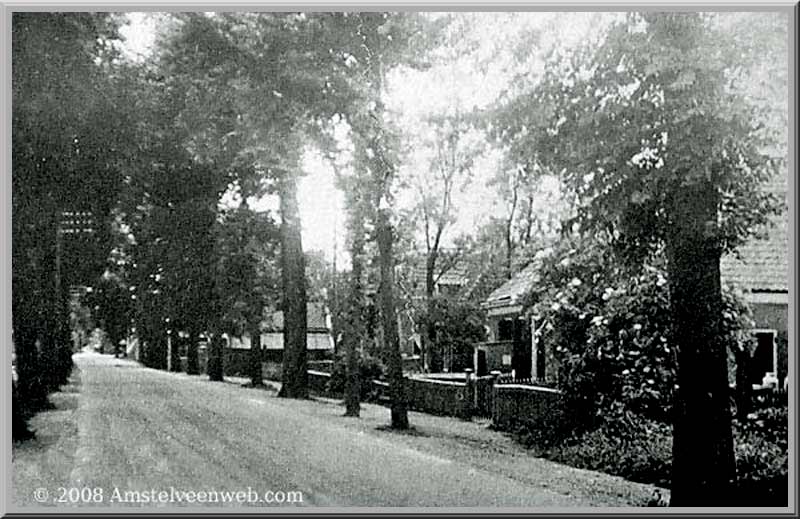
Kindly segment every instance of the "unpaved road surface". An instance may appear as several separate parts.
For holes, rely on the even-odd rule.
[[[145,368],[134,362],[93,353],[75,354],[76,370],[70,385],[52,397],[56,408],[33,419],[38,439],[14,446],[14,496],[17,506],[103,507],[108,506],[159,507],[163,506],[220,507],[258,506],[461,507],[555,507],[622,506],[640,503],[652,489],[600,474],[577,470],[526,455],[509,444],[509,439],[478,424],[412,413],[411,421],[419,424],[416,434],[397,434],[375,426],[388,411],[378,406],[365,406],[362,419],[343,418],[340,405],[331,401],[297,401],[277,398],[272,391],[245,388],[236,383],[210,383],[205,376],[189,376]]]

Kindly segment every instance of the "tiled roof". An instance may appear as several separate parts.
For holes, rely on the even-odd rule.
[[[721,263],[721,280],[735,285],[747,292],[788,292],[789,261],[788,210],[785,210],[781,215],[773,220],[772,224],[738,248],[738,259],[734,254],[723,257]],[[762,187],[763,191],[785,196],[788,192],[788,173],[777,176]]]
[[[744,291],[757,292],[788,292],[789,258],[788,223],[788,211],[784,211],[767,229],[752,238],[738,249],[738,259],[732,254],[721,259],[721,273],[722,281],[734,284]],[[534,260],[505,283],[493,291],[484,303],[485,307],[500,307],[518,304],[518,299],[528,291],[537,280],[539,261]],[[781,175],[764,186],[765,191],[780,195],[788,193],[788,176]]]
[[[326,314],[325,304],[312,302],[307,304],[307,326],[308,330],[328,330]],[[283,330],[284,320],[282,311],[277,311],[272,313],[269,317],[262,322],[262,329],[266,331],[279,331]]]
[[[466,284],[467,280],[467,274],[464,268],[454,267],[449,269],[438,278],[437,284],[442,285],[456,285],[460,286]],[[426,269],[422,267],[401,268],[399,274],[409,282],[415,282],[424,286],[426,275]]]
[[[788,218],[785,214],[766,231],[764,236],[753,238],[738,249],[739,259],[730,254],[721,260],[721,272],[723,281],[731,283],[748,292],[788,292],[789,259]]]
[[[509,306],[517,304],[519,298],[524,295],[533,285],[538,277],[539,266],[539,262],[534,261],[512,277],[512,278],[492,292],[484,303],[484,306],[489,307]]]

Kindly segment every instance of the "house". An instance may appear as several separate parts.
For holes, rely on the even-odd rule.
[[[476,345],[474,356],[475,371],[480,375],[495,371],[514,374],[515,378],[534,378],[543,379],[545,375],[544,348],[537,348],[534,331],[535,321],[522,315],[522,300],[537,280],[540,263],[537,257],[523,269],[489,295],[482,305],[487,313],[487,341]]]
[[[753,359],[751,379],[753,386],[785,387],[788,373],[788,338],[789,220],[788,213],[784,212],[765,229],[738,248],[738,253],[723,257],[721,263],[721,281],[740,288],[753,313],[755,346],[752,354]],[[522,317],[522,299],[536,283],[539,263],[535,258],[529,265],[491,293],[482,305],[487,311],[489,340],[475,346],[474,361],[476,373],[485,373],[489,371],[514,372],[517,378],[530,378],[543,381],[547,376],[545,348],[540,348],[533,333],[536,322],[531,318]],[[772,193],[786,196],[788,180],[784,179],[764,187]]]
[[[422,346],[420,319],[418,312],[424,305],[426,294],[426,268],[406,265],[397,267],[396,274],[396,281],[398,288],[398,329],[401,345],[401,354],[411,365],[411,361],[417,359],[421,362]],[[434,296],[457,297],[459,293],[467,283],[467,275],[464,269],[455,266],[439,272],[434,276]]]
[[[307,348],[309,360],[319,360],[331,358],[334,352],[334,343],[331,331],[331,316],[325,304],[310,301],[307,305]],[[284,320],[282,311],[275,311],[265,316],[261,323],[261,345],[265,361],[282,362],[283,356],[283,330]],[[225,370],[228,375],[239,372],[246,373],[251,346],[250,335],[246,333],[239,337],[222,335],[226,342],[225,349]]]
[[[788,351],[789,257],[789,216],[787,211],[772,221],[770,226],[738,249],[738,255],[729,255],[723,258],[721,264],[721,275],[723,282],[733,285],[741,290],[753,313],[755,346],[752,355],[751,383],[756,386],[768,385],[781,388],[788,375]],[[787,187],[785,180],[769,185],[765,188],[776,194],[786,196]]]

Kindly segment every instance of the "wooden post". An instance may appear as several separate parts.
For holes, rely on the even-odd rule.
[[[173,369],[172,362],[173,361],[172,356],[172,351],[171,330],[167,330],[167,371],[172,373]]]
[[[476,406],[476,383],[471,369],[466,369],[465,393],[461,413],[463,419],[468,420],[472,417],[474,407]]]
[[[530,342],[531,354],[531,379],[538,382],[538,343],[537,338],[535,321],[535,317],[531,316],[530,319],[530,330],[531,338]]]

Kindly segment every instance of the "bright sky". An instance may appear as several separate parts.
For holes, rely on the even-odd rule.
[[[472,22],[470,32],[478,44],[478,50],[473,58],[433,68],[423,72],[407,71],[391,76],[387,91],[387,104],[396,114],[402,127],[415,128],[424,116],[436,113],[452,113],[457,109],[463,112],[488,105],[501,93],[511,72],[501,60],[493,59],[493,50],[510,42],[522,31],[536,29],[542,32],[541,44],[532,48],[525,69],[535,73],[541,64],[536,49],[555,42],[563,46],[573,46],[608,17],[600,13],[553,13],[528,12],[524,13],[466,13],[467,19]],[[301,180],[298,193],[303,230],[304,250],[322,250],[330,260],[337,240],[340,261],[346,262],[343,252],[345,218],[343,196],[333,185],[333,171],[318,157],[307,152],[302,166],[306,174]],[[467,191],[455,195],[454,201],[458,211],[457,220],[447,239],[474,228],[499,209],[493,192],[485,186],[485,180],[491,177],[498,167],[499,155],[495,153],[478,159],[474,168],[475,180]],[[156,21],[145,13],[127,13],[131,23],[121,30],[126,42],[122,50],[134,60],[148,53],[153,44]],[[407,168],[421,168],[424,163],[424,155],[412,152]],[[276,208],[275,200],[263,200],[258,206]],[[407,193],[401,204],[413,203],[413,194]]]

